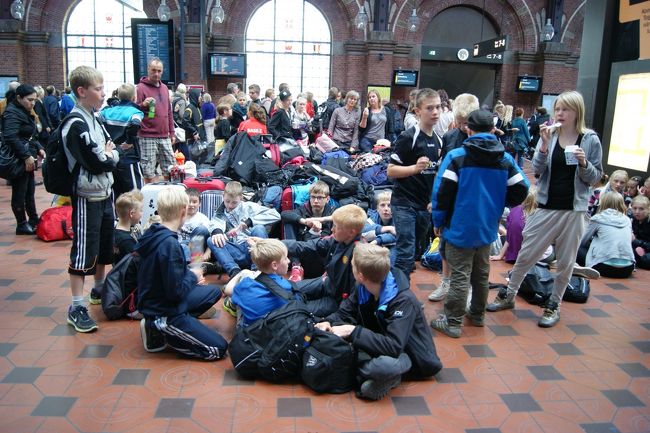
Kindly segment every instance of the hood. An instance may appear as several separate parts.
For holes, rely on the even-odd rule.
[[[173,237],[177,238],[177,234],[161,224],[157,223],[149,227],[149,228],[139,240],[135,249],[142,258],[152,254],[156,250],[157,250],[161,242],[168,237]]]
[[[463,144],[468,154],[480,161],[484,161],[486,164],[500,161],[504,155],[505,149],[502,143],[497,139],[495,135],[487,133],[478,133],[466,139]]]
[[[144,84],[151,87],[156,87],[154,88],[160,87],[160,83],[157,85],[153,84],[149,79],[147,76],[140,78],[140,83]]]
[[[619,212],[614,209],[607,209],[594,215],[590,220],[601,224],[619,228],[623,228],[627,227],[630,221],[628,217]]]
[[[188,93],[188,98],[190,103],[198,108],[199,104],[199,99],[201,95],[201,93],[200,89],[194,88],[192,88]]]
[[[397,283],[392,273],[389,272],[380,289],[379,300],[377,308],[377,311],[385,311],[389,302],[394,299],[398,292],[399,291]],[[368,291],[364,285],[359,284],[358,289],[358,301],[360,305],[367,303],[373,295]]]

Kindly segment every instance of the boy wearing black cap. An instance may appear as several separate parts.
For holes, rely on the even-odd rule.
[[[474,110],[468,117],[468,139],[464,141],[463,146],[448,153],[441,165],[433,187],[432,198],[432,217],[435,234],[439,236],[443,230],[446,242],[445,253],[451,269],[450,289],[444,305],[444,314],[430,323],[433,328],[453,338],[459,338],[470,284],[472,288],[472,300],[466,315],[474,326],[483,326],[485,310],[488,295],[489,259],[490,244],[495,240],[498,232],[498,222],[505,206],[511,207],[522,203],[527,195],[529,184],[524,174],[493,133],[494,127],[492,114],[484,110]]]

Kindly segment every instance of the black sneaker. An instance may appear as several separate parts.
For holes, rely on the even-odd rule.
[[[140,322],[140,326],[141,336],[144,348],[148,352],[153,353],[162,351],[166,349],[167,345],[165,337],[152,323],[143,318]]]
[[[371,379],[365,380],[362,384],[358,393],[357,392],[357,397],[371,400],[380,400],[388,394],[390,390],[398,386],[401,382],[401,376],[397,375],[384,380]]]
[[[93,305],[97,305],[101,304],[101,294],[94,286],[91,290],[89,297],[89,303]]]
[[[98,329],[97,323],[89,316],[87,308],[84,306],[79,305],[74,307],[70,306],[68,312],[67,323],[73,326],[77,332],[87,333]]]

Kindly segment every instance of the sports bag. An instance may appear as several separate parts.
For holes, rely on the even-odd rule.
[[[588,299],[590,292],[590,284],[588,279],[578,276],[572,276],[566,289],[563,297],[563,301],[578,303],[586,303]]]
[[[350,156],[348,153],[342,150],[335,150],[333,151],[325,152],[322,158],[321,163],[323,166],[327,165],[327,161],[330,159],[342,158],[343,159],[347,162],[349,160]]]
[[[553,285],[554,279],[549,269],[545,266],[538,263],[529,270],[521,284],[518,293],[518,295],[525,299],[528,303],[536,305],[545,305],[553,290]]]
[[[251,379],[260,378],[276,383],[299,377],[302,364],[302,356],[313,332],[314,322],[314,316],[306,308],[304,304],[296,299],[294,294],[283,289],[269,277],[262,274],[256,278],[273,293],[288,301],[284,306],[270,312],[247,327],[238,326],[229,346],[230,359],[236,371],[244,378]]]
[[[72,206],[61,206],[47,209],[40,216],[36,231],[36,234],[38,238],[46,242],[73,239],[72,220]]]
[[[320,165],[308,163],[304,165],[307,168],[306,172],[311,175],[315,175],[321,180],[328,184],[330,188],[330,193],[331,197],[337,200],[353,196],[357,193],[360,180],[357,178],[330,166],[325,167]]]
[[[103,312],[109,320],[115,320],[123,318],[136,311],[136,305],[137,277],[140,260],[140,256],[136,253],[126,254],[117,264],[115,264],[106,276],[102,289],[101,302]]]
[[[46,153],[46,157],[43,162],[42,169],[43,181],[46,191],[55,194],[67,196],[71,196],[73,192],[73,187],[76,182],[80,169],[78,163],[75,163],[72,173],[69,171],[67,157],[65,151],[63,142],[62,131],[67,122],[75,118],[80,119],[85,122],[81,114],[75,113],[69,113],[63,120],[57,129],[51,133],[45,148]]]
[[[344,393],[353,389],[355,385],[356,367],[356,352],[351,344],[333,333],[325,332],[315,328],[309,345],[304,352],[301,375],[303,383],[313,390],[319,393]]]
[[[442,258],[439,249],[440,238],[436,237],[430,244],[426,252],[422,256],[420,262],[422,266],[428,269],[436,272],[442,270]]]

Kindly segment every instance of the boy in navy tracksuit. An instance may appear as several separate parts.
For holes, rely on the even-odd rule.
[[[316,326],[323,331],[331,332],[350,341],[354,347],[360,351],[360,361],[358,374],[362,380],[358,396],[364,398],[375,400],[381,399],[393,388],[399,385],[402,375],[408,372],[417,378],[434,376],[442,367],[420,303],[409,288],[408,280],[400,270],[390,271],[390,262],[389,253],[386,248],[370,244],[356,244],[352,265],[353,273],[358,283],[348,298],[343,301],[338,310]]]
[[[491,133],[494,128],[492,114],[484,110],[474,110],[468,117],[469,138],[464,142],[462,147],[448,153],[441,165],[433,189],[431,200],[434,231],[438,237],[444,229],[445,253],[451,269],[450,288],[446,298],[443,315],[430,323],[433,328],[451,337],[459,338],[470,285],[472,289],[472,298],[467,314],[473,326],[483,326],[484,317],[489,287],[489,257],[490,245],[498,236],[498,224],[505,206],[511,207],[522,203],[527,195],[529,184],[525,176],[497,138]]]
[[[157,198],[158,213],[162,220],[162,224],[153,224],[140,239],[135,250],[141,257],[138,278],[138,309],[144,316],[140,323],[141,335],[145,349],[149,352],[157,352],[165,349],[168,345],[182,354],[210,361],[224,358],[227,347],[227,341],[214,330],[200,323],[197,317],[207,312],[221,298],[221,290],[216,286],[203,284],[203,275],[200,268],[189,268],[178,238],[178,232],[184,221],[189,201],[187,194],[181,190],[169,188],[161,191]]]

